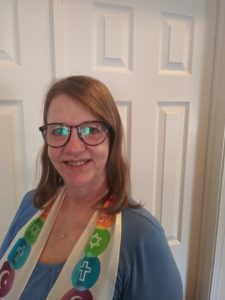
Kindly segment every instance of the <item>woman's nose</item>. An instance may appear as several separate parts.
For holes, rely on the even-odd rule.
[[[65,151],[76,152],[81,152],[85,150],[86,146],[84,142],[80,139],[78,135],[77,130],[76,128],[73,128],[68,142],[67,143],[64,147]]]

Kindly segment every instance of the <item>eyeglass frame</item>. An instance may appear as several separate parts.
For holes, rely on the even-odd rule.
[[[40,132],[41,131],[44,141],[46,144],[48,146],[52,148],[60,148],[65,146],[69,141],[71,137],[73,128],[76,128],[79,139],[85,144],[89,146],[97,146],[103,143],[105,140],[110,129],[110,126],[103,121],[99,120],[87,120],[89,121],[85,121],[77,125],[68,125],[64,123],[56,122],[46,124],[39,127]],[[80,132],[79,131],[79,127],[80,127],[84,124],[89,124],[91,123],[101,123],[105,129],[105,133],[106,133],[104,138],[100,143],[92,145],[93,144],[87,144],[89,143],[85,142]],[[47,142],[44,133],[46,129],[47,131],[48,125],[55,125],[53,124],[63,126],[69,128],[69,134],[66,141],[63,145],[59,146],[53,146],[48,144]]]

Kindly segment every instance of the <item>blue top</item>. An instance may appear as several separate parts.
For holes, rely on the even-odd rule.
[[[113,300],[183,300],[183,295],[181,278],[161,226],[157,220],[144,208],[139,208],[135,209],[125,208],[122,212],[122,233],[120,254],[117,278],[116,283]],[[46,300],[48,294],[56,280],[63,266],[63,263],[52,265],[45,264],[38,262],[19,300],[26,300],[30,299],[41,300]],[[0,249],[0,258],[1,258],[18,232],[29,220],[33,216],[37,210],[32,204],[33,192],[28,192],[25,196],[11,224],[7,234]]]

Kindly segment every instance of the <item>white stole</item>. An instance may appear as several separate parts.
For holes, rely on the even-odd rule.
[[[100,212],[95,212],[78,241],[73,248],[47,298],[47,300],[70,300],[74,299],[101,300],[108,300],[113,298],[119,260],[120,245],[121,239],[121,212],[113,216]],[[42,210],[38,211],[32,218],[18,233],[3,257],[0,262],[0,299],[8,300],[19,299],[41,254],[51,230],[64,197],[64,189],[62,189],[51,208],[49,213]]]

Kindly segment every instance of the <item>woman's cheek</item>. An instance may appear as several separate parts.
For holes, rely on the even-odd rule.
[[[48,151],[48,156],[51,162],[58,172],[60,159],[61,156],[60,151],[59,149],[49,148]]]

